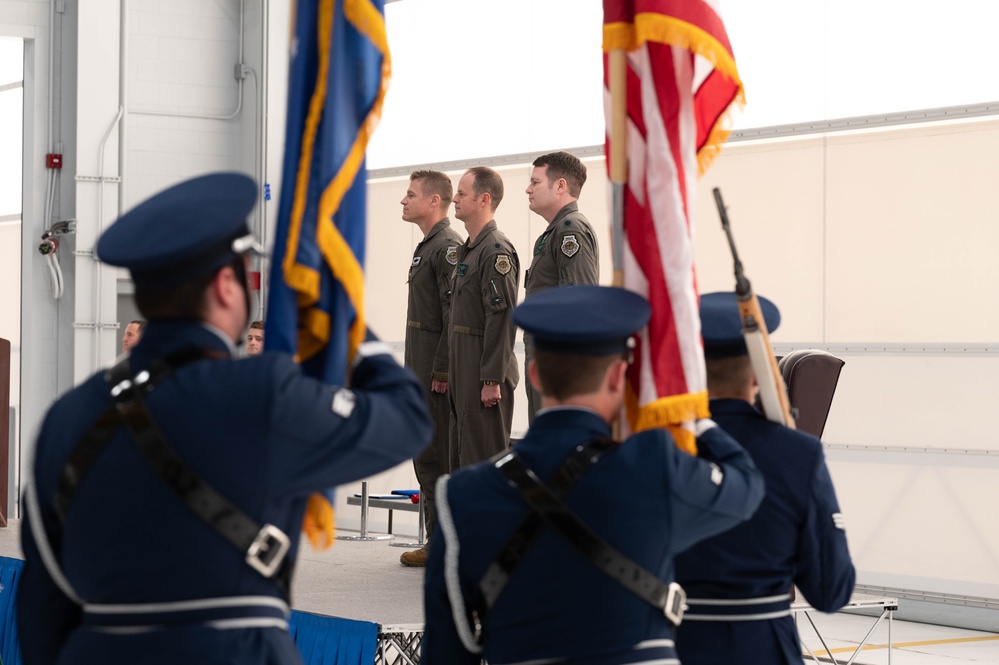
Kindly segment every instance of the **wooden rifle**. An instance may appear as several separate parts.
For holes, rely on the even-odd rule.
[[[792,415],[785,385],[772,350],[766,325],[758,300],[744,271],[736,249],[727,214],[720,190],[714,187],[713,192],[723,228],[728,240],[734,262],[735,288],[736,298],[745,341],[748,349],[751,363],[760,391],[759,395],[764,413],[768,420],[793,428],[795,424]]]

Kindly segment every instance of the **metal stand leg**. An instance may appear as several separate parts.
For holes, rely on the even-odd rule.
[[[418,541],[422,547],[426,545],[425,532],[425,519],[424,504],[421,500],[420,507],[419,516],[418,537]]]
[[[419,517],[418,538],[418,542],[394,542],[390,543],[390,546],[413,548],[421,548],[425,546],[425,527],[424,504],[421,500],[419,506]]]
[[[894,615],[895,617],[895,610],[890,608],[889,607],[888,614],[888,665],[891,665],[891,652],[892,648],[891,637],[891,620]]]
[[[362,481],[362,496],[361,511],[360,534],[356,536],[346,535],[337,535],[336,538],[340,540],[355,541],[374,541],[389,540],[394,537],[390,534],[369,534],[367,530],[367,517],[369,505],[367,486],[367,481]]]

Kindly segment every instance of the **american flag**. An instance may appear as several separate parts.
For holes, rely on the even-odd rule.
[[[605,101],[609,128],[613,127],[610,90],[612,75],[608,53],[621,48],[627,53],[625,71],[627,171],[623,195],[623,247],[622,258],[623,286],[648,298],[653,308],[649,325],[641,334],[629,376],[628,423],[633,431],[669,426],[679,447],[692,452],[696,449],[689,423],[709,415],[694,263],[694,201],[698,176],[716,155],[727,134],[725,117],[732,104],[743,102],[743,89],[716,0],[604,0]],[[612,174],[612,146],[617,139],[609,129],[607,155]]]

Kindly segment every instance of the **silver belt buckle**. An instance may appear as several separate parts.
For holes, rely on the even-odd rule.
[[[272,577],[281,565],[290,547],[290,539],[285,533],[275,526],[270,524],[265,524],[260,530],[248,549],[246,553],[246,563],[266,578]]]
[[[681,624],[684,612],[687,608],[686,601],[686,594],[682,587],[676,582],[671,582],[668,587],[668,593],[665,605],[663,609],[665,617],[674,625],[678,627]]]

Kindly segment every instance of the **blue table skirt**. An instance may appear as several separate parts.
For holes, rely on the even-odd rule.
[[[376,655],[379,626],[375,623],[323,616],[299,611],[292,611],[290,619],[290,632],[307,665],[373,665]],[[21,665],[19,645],[16,622],[15,601],[17,584],[24,562],[15,558],[0,557],[0,662],[4,665]]]

